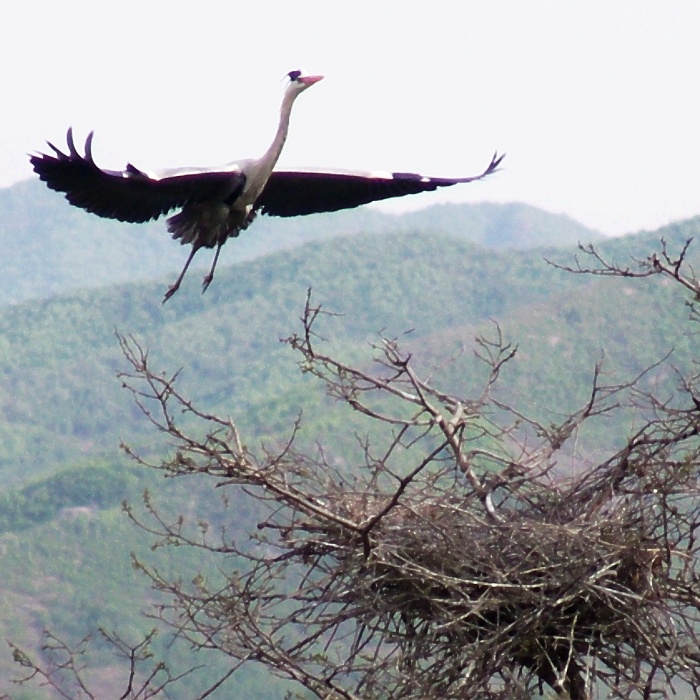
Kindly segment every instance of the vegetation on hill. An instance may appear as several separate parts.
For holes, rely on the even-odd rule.
[[[293,360],[277,339],[293,332],[308,287],[325,307],[344,316],[333,322],[333,335],[348,353],[359,352],[380,331],[393,336],[413,330],[410,339],[425,357],[438,364],[461,347],[469,347],[476,332],[496,317],[507,335],[520,345],[520,360],[513,369],[509,387],[543,408],[567,397],[567,408],[581,397],[577,390],[603,351],[620,371],[634,373],[674,346],[678,363],[688,362],[687,341],[679,329],[677,308],[672,304],[673,290],[650,290],[632,282],[611,294],[605,280],[593,280],[560,272],[543,262],[544,255],[566,259],[570,252],[487,250],[451,236],[418,233],[350,236],[308,245],[221,270],[207,294],[200,296],[195,275],[171,302],[161,306],[162,283],[124,285],[9,306],[0,312],[0,472],[11,484],[74,462],[81,454],[110,458],[120,439],[153,441],[114,378],[121,361],[114,330],[137,336],[166,367],[183,367],[183,383],[210,409],[228,411],[258,434],[274,433],[298,408],[306,393],[307,379],[295,373]],[[319,398],[306,408],[307,421],[328,420],[326,403]],[[626,256],[633,251],[634,240],[619,239],[603,246],[613,255]],[[698,220],[667,232],[676,240],[698,233]]]
[[[3,567],[2,594],[0,598],[0,629],[4,638],[29,649],[38,649],[46,640],[42,631],[51,630],[75,645],[88,634],[94,634],[96,643],[92,646],[90,679],[105,689],[104,698],[110,685],[123,670],[122,661],[115,658],[111,646],[97,633],[98,628],[129,641],[139,639],[156,625],[142,615],[157,599],[141,572],[133,566],[132,555],[147,559],[171,575],[208,569],[207,559],[200,552],[184,549],[151,551],[152,539],[132,525],[121,510],[120,499],[138,504],[141,489],[149,487],[166,514],[190,517],[199,506],[214,514],[222,508],[216,496],[199,487],[160,479],[123,463],[106,464],[63,470],[55,476],[35,480],[21,489],[5,489],[0,502],[3,529],[0,535],[0,549]],[[42,700],[48,696],[45,690],[18,689],[10,683],[21,674],[6,645],[0,649],[0,694],[9,693],[13,700]],[[179,684],[177,699],[192,699],[223,667],[223,662],[203,652],[195,656],[194,665],[202,665],[201,671]],[[193,665],[192,649],[186,644],[174,644],[170,635],[157,635],[151,650],[175,668],[188,668]],[[271,682],[252,669],[237,679],[235,690],[254,700],[267,698]],[[249,525],[249,517],[240,517],[243,528]]]
[[[341,315],[326,319],[324,330],[333,340],[333,350],[349,361],[362,361],[378,332],[400,337],[422,368],[433,369],[441,384],[467,394],[483,369],[470,357],[476,334],[493,332],[493,318],[519,351],[505,370],[502,398],[554,421],[586,399],[594,364],[604,354],[606,369],[626,381],[673,349],[672,363],[683,369],[695,358],[676,288],[577,276],[554,269],[543,257],[570,262],[575,247],[522,250],[487,248],[431,229],[373,235],[357,233],[302,245],[220,270],[209,292],[201,296],[197,273],[165,307],[159,303],[168,280],[80,290],[0,308],[0,473],[6,490],[0,498],[0,549],[4,554],[6,605],[0,611],[2,635],[22,643],[25,632],[36,643],[43,625],[80,635],[96,624],[146,628],[138,609],[151,595],[128,568],[129,551],[144,552],[148,545],[128,524],[116,504],[123,496],[133,501],[141,488],[164,489],[163,483],[130,470],[116,452],[121,439],[155,459],[168,449],[166,437],[153,432],[115,376],[125,366],[114,331],[134,336],[149,350],[154,364],[171,372],[181,369],[180,386],[205,410],[231,416],[253,439],[278,440],[303,407],[303,441],[325,435],[339,454],[358,447],[352,431],[369,429],[342,416],[279,339],[299,330],[298,320],[309,287],[322,307]],[[81,222],[64,221],[66,234],[37,240],[42,203],[38,205],[36,226],[12,235],[31,238],[34,249],[2,263],[6,280],[31,297],[41,286],[22,286],[21,278],[48,276],[52,257],[58,259],[54,291],[64,288],[79,267],[104,284],[111,261],[121,270],[143,262],[143,276],[153,277],[152,260],[184,252],[164,235],[161,223],[132,229],[120,224],[91,248],[75,231],[99,221],[67,206],[50,192],[46,215],[57,224],[59,215],[82,217]],[[664,235],[672,248],[700,232],[700,218],[657,232],[607,241],[599,245],[608,257],[623,261]],[[623,420],[594,422],[580,452],[601,448],[627,427]],[[164,492],[174,511],[183,512],[204,495],[172,484]],[[676,377],[669,363],[648,379],[670,395],[674,392]],[[495,208],[505,218],[539,220],[524,208],[508,211]],[[482,213],[481,238],[493,237],[496,225],[487,221],[488,206]],[[40,202],[43,191],[26,182],[28,195]],[[112,249],[118,232],[121,242],[134,233],[122,252]],[[185,566],[167,555],[162,566]],[[88,576],[82,562],[99,562]],[[18,208],[28,207],[23,193]]]
[[[62,470],[42,479],[33,481],[18,489],[5,491],[0,494],[0,533],[19,531],[59,518],[71,519],[116,506],[125,498],[134,496],[134,488],[143,474],[132,467],[116,468],[112,465],[82,466]]]
[[[171,477],[182,490],[163,489],[124,511],[152,538],[155,555],[136,553],[135,565],[151,581],[155,595],[154,617],[198,650],[220,652],[206,669],[210,689],[196,697],[227,697],[244,689],[218,683],[240,668],[258,665],[323,699],[331,692],[341,698],[539,698],[545,686],[574,700],[587,700],[605,689],[615,698],[666,698],[670,683],[698,692],[698,542],[699,381],[698,369],[683,372],[684,348],[677,355],[680,373],[663,362],[635,369],[646,349],[636,347],[621,370],[598,361],[578,379],[579,361],[587,359],[588,325],[616,363],[626,360],[614,354],[631,338],[650,345],[645,334],[632,334],[644,317],[619,315],[627,297],[664,322],[653,326],[650,356],[671,339],[657,335],[670,327],[676,305],[680,327],[699,318],[693,303],[698,285],[686,245],[672,243],[638,265],[619,262],[613,249],[586,257],[603,277],[576,276],[577,264],[567,259],[570,278],[595,282],[564,289],[565,302],[537,301],[557,322],[526,359],[526,395],[517,368],[523,361],[514,345],[495,327],[477,339],[477,363],[464,357],[449,367],[447,385],[441,366],[446,350],[433,344],[427,360],[418,330],[395,340],[385,334],[373,351],[358,349],[352,324],[322,311],[309,295],[298,330],[286,343],[299,357],[299,370],[335,399],[314,426],[315,446],[298,439],[299,421],[290,415],[283,438],[253,421],[249,431],[229,412],[214,416],[197,383],[183,395],[183,383],[131,338],[118,337],[127,367],[120,377],[156,430],[170,438],[169,450],[137,461]],[[86,697],[103,697],[105,686],[120,694],[133,677],[168,685],[168,695],[179,696],[177,682],[142,652],[130,666],[139,638],[136,620],[131,643],[117,642],[127,667],[108,666],[104,635],[88,655],[54,637],[48,656],[14,650],[23,667],[57,689],[77,680],[94,689]],[[554,404],[543,405],[540,386],[555,380],[584,395],[580,401],[559,393]],[[502,322],[511,325],[516,311],[532,326],[540,316],[499,298]],[[189,667],[176,644],[169,652],[176,673]],[[621,292],[612,305],[592,293],[599,284],[606,295]],[[582,351],[560,341],[579,338]],[[266,683],[246,691],[273,693]],[[94,499],[91,488],[70,496]],[[190,398],[197,390],[207,409]],[[551,358],[562,352],[565,369]],[[354,446],[341,438],[355,432]],[[105,675],[88,677],[96,666]]]

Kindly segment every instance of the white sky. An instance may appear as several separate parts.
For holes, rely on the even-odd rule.
[[[0,9],[0,187],[32,176],[25,154],[43,148],[45,139],[63,145],[66,127],[73,125],[78,140],[95,129],[94,155],[102,166],[121,168],[128,159],[143,168],[215,164],[263,153],[273,135],[286,71],[300,67],[327,77],[298,100],[281,165],[415,171],[430,175],[472,175],[483,169],[495,149],[508,153],[503,171],[484,182],[395,202],[390,210],[447,201],[521,201],[567,215],[611,235],[653,227],[700,213],[700,184],[694,170],[700,159],[700,3],[694,1],[640,2],[636,0],[429,0],[295,0],[291,1],[184,0],[21,0]]]

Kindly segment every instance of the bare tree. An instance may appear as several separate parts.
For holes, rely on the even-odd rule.
[[[95,676],[94,660],[90,654],[91,635],[87,636],[72,646],[53,633],[45,632],[41,650],[43,657],[42,662],[37,662],[15,644],[10,643],[14,660],[24,671],[24,675],[15,681],[19,686],[31,682],[47,692],[47,697],[64,698],[68,700],[96,700],[105,697],[100,691],[93,689],[103,685]],[[195,667],[173,674],[164,663],[156,658],[151,649],[152,642],[158,632],[154,629],[136,643],[126,642],[121,635],[100,629],[99,636],[113,651],[115,656],[123,662],[124,677],[113,689],[112,697],[122,700],[146,700],[150,698],[166,697],[170,687],[176,685],[186,676],[195,671]],[[10,700],[11,696],[3,695],[3,700]]]
[[[163,596],[155,616],[199,648],[216,650],[230,657],[231,674],[243,664],[258,663],[320,698],[371,699],[428,698],[529,698],[547,688],[576,700],[602,695],[647,699],[680,691],[700,696],[700,650],[697,637],[700,594],[698,574],[700,389],[697,374],[680,378],[679,396],[663,401],[642,388],[641,375],[624,384],[605,385],[600,366],[593,368],[590,394],[581,407],[557,424],[545,424],[498,400],[494,391],[503,367],[517,352],[495,326],[492,337],[478,339],[477,354],[486,369],[481,389],[468,398],[445,392],[421,374],[396,339],[380,337],[372,362],[360,367],[323,352],[324,341],[316,334],[326,312],[308,298],[301,321],[301,331],[285,341],[299,356],[299,367],[320,379],[329,395],[382,428],[383,444],[362,441],[359,464],[341,464],[326,444],[312,450],[299,448],[299,420],[283,444],[250,449],[232,421],[202,412],[178,389],[177,377],[152,369],[147,352],[133,339],[119,338],[129,368],[121,378],[149,420],[173,440],[173,455],[152,465],[125,447],[136,460],[171,476],[211,478],[216,486],[254,502],[260,513],[254,540],[208,522],[166,518],[147,494],[143,510],[125,505],[127,514],[161,543],[200,547],[220,557],[219,573],[172,580],[142,561],[136,562]],[[564,477],[557,469],[585,420],[632,406],[645,420],[618,448],[588,470]],[[688,246],[674,259],[663,244],[661,252],[626,268],[606,261],[593,247],[581,249],[593,262],[589,268],[577,261],[570,271],[619,276],[668,276],[697,295],[700,286],[685,262]]]

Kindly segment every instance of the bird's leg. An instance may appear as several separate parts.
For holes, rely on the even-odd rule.
[[[190,264],[193,258],[200,246],[193,245],[192,249],[180,274],[174,284],[170,286],[170,287],[165,294],[162,302],[163,304],[174,295],[174,293],[178,290]]]
[[[203,278],[202,294],[207,290],[213,279],[214,273],[222,246],[225,241],[223,241],[218,244],[212,265],[209,273]]]

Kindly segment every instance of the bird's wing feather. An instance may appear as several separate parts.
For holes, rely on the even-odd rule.
[[[494,154],[490,164],[480,175],[462,178],[445,178],[427,177],[411,173],[370,172],[366,173],[336,171],[324,172],[309,170],[277,170],[272,173],[263,191],[256,202],[256,208],[266,215],[285,217],[332,211],[354,207],[374,201],[434,190],[438,188],[478,180],[494,172],[504,157]]]
[[[174,209],[218,198],[224,201],[240,192],[245,181],[245,176],[235,164],[218,170],[199,169],[182,169],[167,171],[160,175],[146,173],[129,164],[124,171],[113,171],[100,169],[93,160],[91,149],[93,133],[89,134],[85,146],[85,155],[81,155],[75,147],[71,128],[67,132],[68,152],[64,153],[50,143],[48,144],[56,155],[41,154],[31,155],[30,160],[35,171],[49,188],[64,193],[71,204],[103,217],[138,223],[154,219]]]

